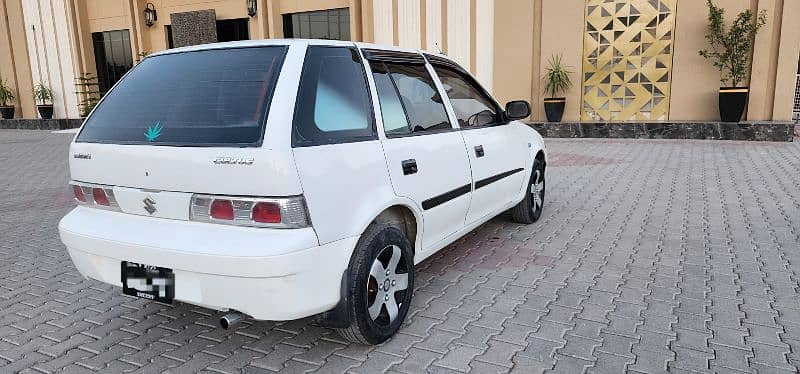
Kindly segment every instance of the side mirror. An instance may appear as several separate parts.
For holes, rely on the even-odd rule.
[[[527,101],[521,100],[517,100],[508,102],[505,107],[505,114],[508,119],[513,120],[521,119],[530,116],[531,112],[530,105]]]

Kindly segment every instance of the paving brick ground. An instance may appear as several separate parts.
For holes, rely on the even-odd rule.
[[[800,143],[753,143],[713,141],[549,140],[550,157],[546,208],[541,221],[528,227],[512,223],[506,216],[494,219],[420,265],[411,315],[396,338],[376,348],[347,344],[332,331],[312,325],[309,320],[280,323],[248,321],[231,332],[217,328],[219,313],[189,305],[169,306],[123,296],[120,289],[83,279],[75,270],[57,236],[56,223],[73,205],[67,187],[66,150],[70,136],[45,132],[2,131],[0,139],[0,372],[26,371],[31,372],[295,372],[312,371],[336,373],[425,372],[529,373],[552,370],[556,372],[798,372],[800,357]]]

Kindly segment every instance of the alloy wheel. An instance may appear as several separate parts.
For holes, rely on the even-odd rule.
[[[537,212],[542,209],[543,204],[544,192],[544,178],[540,169],[534,171],[530,189],[533,212]]]
[[[383,248],[373,262],[367,284],[367,301],[370,318],[376,323],[383,326],[388,326],[396,320],[403,305],[397,300],[405,300],[405,294],[408,290],[408,273],[400,247],[392,244]]]

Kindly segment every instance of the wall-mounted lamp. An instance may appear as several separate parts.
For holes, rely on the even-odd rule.
[[[147,3],[144,10],[144,18],[146,26],[150,27],[154,25],[157,20],[157,13],[152,3]]]
[[[254,17],[256,15],[257,11],[257,0],[246,0],[247,4],[247,13],[250,17]]]

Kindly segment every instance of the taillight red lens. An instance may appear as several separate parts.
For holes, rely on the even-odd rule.
[[[75,199],[81,202],[86,202],[86,198],[83,192],[83,191],[79,185],[72,185],[72,187]]]
[[[109,200],[103,188],[94,188],[92,189],[92,193],[94,200],[94,201],[97,205],[110,206]]]
[[[232,201],[228,200],[215,199],[210,206],[210,217],[215,219],[222,220],[234,220],[234,211]]]
[[[261,223],[281,223],[281,217],[280,206],[274,203],[260,202],[255,204],[252,210],[252,217],[253,221]]]

